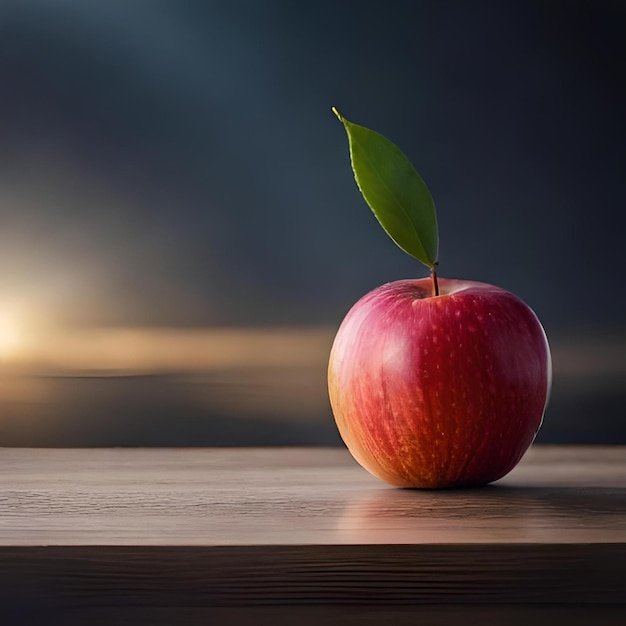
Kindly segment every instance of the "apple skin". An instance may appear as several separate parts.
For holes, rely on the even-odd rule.
[[[383,285],[364,296],[351,309],[340,326],[331,351],[328,374],[330,401],[340,435],[357,462],[376,477],[399,487],[441,488],[483,485],[499,479],[514,468],[533,441],[541,425],[551,385],[551,356],[545,333],[534,312],[514,294],[500,288],[479,282],[439,279],[440,295],[433,297],[431,279],[401,280]]]

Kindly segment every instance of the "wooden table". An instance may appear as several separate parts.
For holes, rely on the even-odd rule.
[[[429,491],[401,490],[385,486],[361,469],[344,449],[0,449],[0,624],[233,624],[455,624],[478,618],[483,624],[562,623],[626,624],[626,448],[538,447],[532,448],[516,470],[493,486],[471,490]]]

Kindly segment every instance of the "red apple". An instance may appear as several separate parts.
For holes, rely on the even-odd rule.
[[[361,193],[384,230],[400,248],[430,269],[431,279],[397,281],[373,290],[353,307],[341,325],[332,348],[329,367],[329,396],[339,431],[351,453],[362,466],[385,481],[398,486],[436,488],[485,484],[501,478],[519,462],[541,425],[551,382],[551,358],[545,334],[534,312],[516,296],[502,289],[478,282],[437,279],[439,237],[435,206],[426,184],[402,151],[383,135],[348,120],[332,108],[347,132],[354,176]]]
[[[339,432],[354,458],[369,472],[393,485],[405,487],[441,488],[487,484],[500,478],[514,468],[532,442],[542,422],[551,383],[551,356],[545,334],[534,312],[516,296],[500,288],[479,282],[439,279],[439,295],[433,295],[431,279],[393,281],[372,291],[353,306],[341,325],[331,351],[329,367],[329,395]]]

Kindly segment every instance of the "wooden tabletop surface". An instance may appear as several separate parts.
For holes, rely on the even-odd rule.
[[[130,606],[240,607],[255,606],[352,606],[368,604],[402,607],[437,603],[519,605],[621,607],[613,622],[606,613],[606,623],[622,623],[626,589],[626,447],[547,447],[535,446],[512,473],[494,485],[478,489],[439,491],[402,490],[386,486],[359,467],[344,449],[288,448],[236,449],[0,449],[0,602],[14,606]]]
[[[545,447],[535,446],[512,473],[492,486],[479,489],[436,491],[406,490],[389,487],[361,469],[344,449],[289,448],[204,449],[0,449],[0,546],[85,545],[195,545],[208,546],[263,545],[526,543],[626,543],[626,447]]]

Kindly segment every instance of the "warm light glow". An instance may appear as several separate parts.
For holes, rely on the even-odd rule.
[[[14,355],[19,348],[21,336],[20,328],[17,317],[11,312],[0,309],[0,359],[4,359],[9,358]]]

